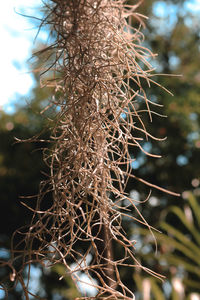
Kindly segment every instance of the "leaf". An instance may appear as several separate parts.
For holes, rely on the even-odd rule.
[[[191,192],[188,199],[191,207],[193,211],[194,215],[199,227],[200,227],[200,206],[197,201],[195,197],[194,197],[192,193]]]
[[[183,266],[185,270],[194,274],[200,277],[200,267],[195,264],[195,265],[188,262],[187,261],[185,258],[180,258],[179,256],[172,253],[173,254],[165,255],[161,256],[160,259],[164,258],[171,264],[178,266]],[[199,258],[199,257],[197,257],[196,259],[198,262]]]
[[[169,211],[175,214],[180,220],[183,224],[188,230],[189,231],[191,232],[198,244],[200,245],[200,235],[199,231],[196,230],[193,223],[192,225],[187,219],[183,211],[178,207],[172,206],[174,207],[171,207]]]
[[[176,229],[172,226],[164,222],[162,223],[161,224],[161,228],[165,230],[170,234],[172,234],[174,238],[175,238],[187,247],[193,254],[194,255],[198,255],[196,256],[200,257],[200,251],[199,247],[194,244],[190,239],[178,230]]]
[[[155,299],[156,300],[165,300],[164,294],[163,292],[159,287],[155,279],[151,278],[151,284],[152,294],[154,295]]]

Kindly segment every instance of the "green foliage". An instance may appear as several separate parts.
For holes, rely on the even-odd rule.
[[[185,273],[183,279],[183,283],[188,291],[195,290],[200,293],[200,287],[199,285],[200,279],[200,230],[199,221],[200,205],[195,197],[191,194],[188,195],[188,201],[183,210],[177,207],[171,207],[169,212],[173,217],[177,219],[178,230],[166,222],[161,222],[161,229],[165,230],[170,236],[167,237],[163,234],[162,241],[165,237],[167,244],[171,246],[170,253],[166,256],[169,263],[174,265],[178,268],[179,267],[183,267]]]
[[[156,263],[159,264],[162,271],[167,277],[166,279],[171,287],[171,292],[167,299],[178,299],[179,294],[176,289],[177,283],[173,283],[180,277],[182,288],[184,289],[185,297],[190,297],[192,292],[196,292],[200,297],[200,287],[199,285],[200,279],[200,225],[199,221],[200,207],[199,199],[193,196],[193,194],[188,192],[188,196],[182,209],[176,206],[171,207],[166,211],[165,219],[161,222],[160,227],[162,231],[161,233],[155,233],[156,240],[158,244],[158,251],[156,259]],[[152,261],[155,261],[153,250],[154,248],[152,238],[149,239],[149,234],[146,229],[142,230],[138,229],[141,235],[144,236],[144,246],[151,240],[147,254],[142,255],[142,259],[145,261],[145,265],[150,264],[152,268]],[[163,292],[161,283],[158,284],[154,278],[150,278],[151,284],[151,291],[153,299],[160,299],[159,292],[167,297]],[[138,283],[144,281],[143,275],[135,274],[134,279],[138,287],[140,287]],[[172,222],[176,224],[176,228],[172,223]],[[142,292],[141,287],[139,290]]]

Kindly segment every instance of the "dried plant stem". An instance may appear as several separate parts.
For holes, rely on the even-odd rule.
[[[140,142],[151,138],[159,141],[148,132],[142,119],[142,113],[148,113],[151,121],[153,113],[158,114],[152,110],[154,104],[149,100],[143,87],[143,82],[148,83],[149,87],[153,83],[152,76],[153,70],[149,62],[154,55],[142,45],[143,36],[139,29],[141,25],[143,16],[135,12],[137,5],[126,5],[126,1],[120,0],[54,0],[45,5],[46,16],[42,23],[49,24],[54,39],[52,45],[38,52],[40,56],[47,55],[51,58],[41,72],[51,74],[53,79],[45,81],[45,76],[40,78],[42,85],[54,87],[55,94],[47,108],[52,105],[57,107],[56,122],[51,134],[52,148],[44,152],[44,159],[50,168],[50,177],[45,183],[41,183],[40,193],[38,197],[37,206],[33,213],[32,223],[27,232],[21,233],[23,237],[22,241],[25,245],[22,268],[36,261],[42,264],[51,266],[61,262],[66,268],[66,272],[71,275],[75,282],[81,282],[80,272],[84,272],[90,278],[91,282],[98,290],[98,299],[134,299],[133,291],[129,290],[121,280],[119,268],[123,266],[141,268],[162,280],[162,276],[142,266],[134,256],[134,241],[129,241],[122,227],[123,217],[138,221],[152,230],[134,205],[134,200],[127,196],[125,189],[128,178],[133,177],[150,186],[155,186],[131,174],[131,157],[129,153],[129,146],[137,147],[146,154],[153,157],[157,156],[144,151]],[[123,257],[115,261],[112,248],[114,244],[123,249]],[[129,213],[130,204],[139,213],[138,220]],[[53,194],[53,202],[47,205],[46,200],[49,191]],[[142,100],[146,105],[146,110],[141,111],[137,108]],[[138,21],[138,28],[131,28],[132,17]],[[92,262],[88,263],[89,254],[93,257]],[[12,252],[17,253],[17,246]],[[46,208],[42,209],[44,203]],[[80,299],[89,299],[85,297]]]

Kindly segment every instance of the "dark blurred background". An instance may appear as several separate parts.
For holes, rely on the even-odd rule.
[[[148,202],[137,205],[149,224],[163,231],[163,235],[156,234],[157,242],[157,251],[152,237],[145,229],[131,222],[123,222],[128,234],[137,240],[136,249],[137,258],[146,266],[166,276],[165,282],[161,282],[145,273],[130,269],[122,269],[121,273],[124,281],[134,292],[137,300],[160,300],[164,299],[177,300],[200,300],[200,117],[200,5],[199,1],[173,0],[160,1],[149,0],[143,2],[139,9],[140,13],[148,16],[147,25],[143,32],[145,36],[145,45],[158,55],[152,63],[157,73],[183,76],[156,76],[155,79],[174,94],[174,98],[163,90],[153,85],[147,92],[151,101],[164,105],[157,110],[168,118],[161,118],[153,115],[153,123],[146,117],[147,127],[152,135],[161,138],[167,136],[166,141],[160,142],[150,140],[143,145],[146,150],[163,156],[160,160],[147,157],[137,150],[131,148],[132,156],[137,160],[132,164],[133,174],[157,185],[181,194],[181,198],[168,195],[154,189]],[[49,145],[39,142],[16,143],[14,137],[25,139],[29,138],[41,131],[41,137],[48,138],[48,130],[42,131],[47,125],[46,120],[39,113],[52,92],[48,89],[41,89],[39,85],[39,78],[34,74],[35,86],[25,98],[20,97],[13,107],[13,113],[9,114],[2,110],[0,112],[0,231],[0,258],[8,261],[10,254],[10,242],[12,234],[16,229],[30,222],[31,214],[20,202],[22,197],[37,195],[40,181],[44,179],[48,169],[42,160],[42,153],[41,148]],[[84,292],[89,295],[94,295],[96,290],[79,285],[79,291],[68,276],[59,282],[58,278],[65,272],[60,265],[44,270],[35,264],[32,268],[30,286],[32,291],[40,296],[52,300],[70,300]],[[8,279],[10,270],[6,268],[0,268],[0,277],[5,285],[10,286],[9,300],[24,300],[20,285],[12,286]],[[144,200],[149,192],[149,188],[131,179],[126,189],[134,199]],[[5,298],[5,293],[0,291],[0,300]],[[30,197],[29,201],[34,207],[35,199]]]

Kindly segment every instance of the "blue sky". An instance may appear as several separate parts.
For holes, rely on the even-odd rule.
[[[2,41],[0,49],[0,63],[1,67],[0,78],[1,86],[0,107],[9,110],[9,103],[17,99],[17,95],[26,95],[30,90],[33,85],[33,81],[32,76],[29,72],[27,61],[30,57],[33,44],[34,37],[37,31],[33,24],[31,23],[29,18],[22,17],[15,12],[19,12],[29,14],[34,14],[33,7],[37,7],[41,4],[41,0],[9,0],[4,2],[3,8],[0,11],[0,25],[1,41]]]

